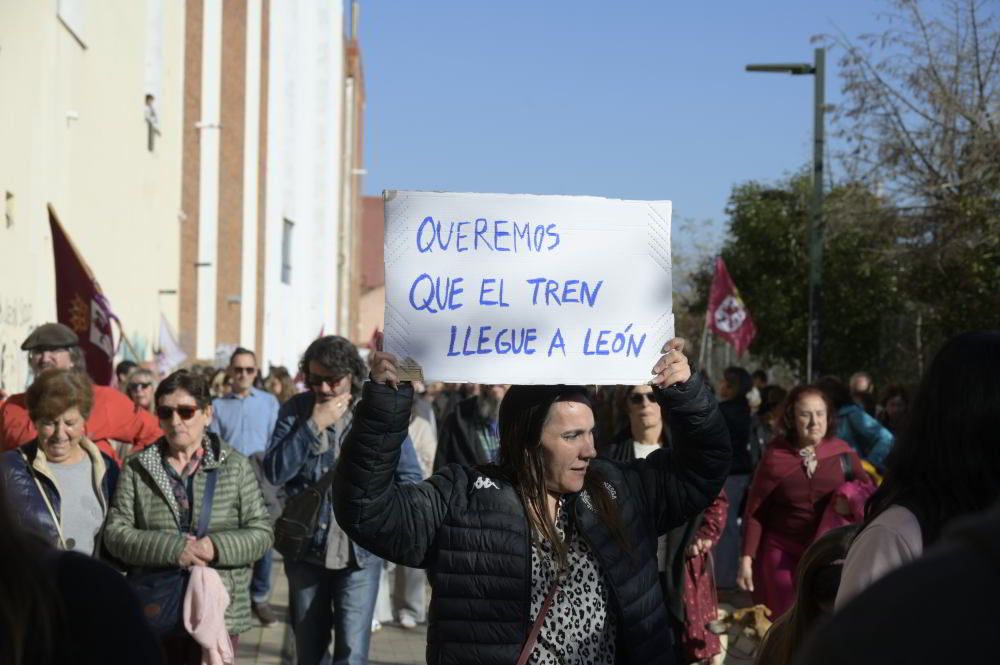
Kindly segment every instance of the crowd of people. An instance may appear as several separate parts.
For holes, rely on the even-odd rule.
[[[813,384],[777,386],[763,369],[726,368],[716,382],[690,366],[681,339],[666,344],[648,385],[591,387],[399,382],[395,357],[330,334],[303,349],[298,368],[271,367],[265,378],[254,350],[238,347],[224,368],[196,365],[161,377],[155,368],[123,360],[116,368],[116,387],[92,384],[74,331],[55,323],[39,326],[23,343],[34,378],[24,393],[0,397],[0,528],[10,535],[0,589],[26,601],[0,612],[0,661],[18,664],[57,662],[67,653],[93,653],[92,662],[234,663],[241,633],[280,621],[270,602],[275,550],[280,553],[289,591],[288,620],[297,663],[366,663],[381,592],[390,618],[406,630],[427,622],[427,662],[592,663],[638,662],[721,663],[727,644],[713,629],[721,598],[761,605],[774,621],[754,655],[761,665],[856,662],[852,636],[873,653],[891,654],[893,630],[870,630],[872,604],[890,605],[901,580],[921,566],[959,576],[954,562],[995,555],[994,514],[963,526],[961,519],[990,509],[1000,487],[1000,456],[994,425],[1000,404],[1000,332],[960,334],[941,349],[913,394],[902,385],[887,385],[877,398],[871,375],[824,376]],[[111,644],[89,634],[91,616],[76,618],[98,583],[129,638]]]

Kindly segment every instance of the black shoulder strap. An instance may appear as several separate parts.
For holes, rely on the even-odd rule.
[[[314,489],[322,496],[329,488],[332,484],[333,480],[333,472],[337,465],[333,465],[324,475],[324,476],[315,483],[312,487]]]
[[[212,509],[214,494],[218,476],[218,469],[213,469],[206,472],[206,481],[205,488],[202,500],[202,506],[195,536],[200,539],[206,535]]]
[[[851,482],[855,479],[853,467],[851,463],[850,456],[847,452],[840,455],[840,460],[845,482]]]

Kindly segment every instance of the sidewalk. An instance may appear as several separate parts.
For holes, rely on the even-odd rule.
[[[288,611],[288,588],[280,555],[275,554],[272,583],[271,605],[281,621],[267,628],[258,625],[240,637],[238,659],[238,665],[292,665],[292,636],[285,623]],[[382,629],[372,635],[370,654],[370,665],[422,665],[425,661],[426,627],[420,626],[413,630],[406,630],[393,625],[383,625]]]
[[[238,665],[292,665],[292,637],[284,622],[287,616],[288,604],[288,588],[280,556],[276,553],[274,562],[271,604],[281,621],[268,628],[257,626],[240,636],[238,660]],[[370,654],[370,665],[423,665],[425,661],[426,626],[420,626],[410,631],[394,625],[383,625],[382,629],[372,635]],[[726,665],[749,665],[754,658],[746,657],[750,644],[744,639],[737,645],[731,645],[729,654],[725,661]],[[734,598],[725,598],[741,606],[749,605],[749,594],[736,594]]]

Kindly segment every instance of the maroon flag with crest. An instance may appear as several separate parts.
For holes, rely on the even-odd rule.
[[[756,334],[756,327],[748,310],[730,276],[723,259],[720,255],[716,260],[714,277],[711,286],[709,301],[706,316],[708,326],[715,334],[729,342],[734,348],[738,356],[743,354],[750,345]]]
[[[48,209],[54,252],[56,279],[57,321],[68,326],[77,333],[86,362],[88,373],[96,384],[110,385],[113,374],[113,361],[115,353],[111,322],[117,320],[92,273],[61,226],[51,204]]]

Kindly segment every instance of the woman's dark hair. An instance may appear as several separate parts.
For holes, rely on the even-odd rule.
[[[209,384],[202,374],[184,370],[178,370],[167,377],[158,385],[155,394],[155,402],[157,406],[162,398],[179,390],[186,392],[194,399],[199,409],[204,409],[211,405],[212,399]]]
[[[834,406],[838,410],[843,407],[854,403],[848,386],[841,381],[838,377],[831,375],[821,377],[817,382],[816,386],[825,393]]]
[[[939,351],[922,379],[910,411],[909,422],[903,429],[887,459],[884,481],[867,504],[866,525],[893,505],[902,505],[913,511],[919,521],[925,544],[935,543],[946,523],[956,516],[985,509],[997,499],[1000,486],[1000,354],[1000,331],[965,332],[949,340]]]
[[[625,419],[624,428],[631,436],[631,421],[629,417],[629,400],[631,395],[638,386],[619,386],[616,396],[616,400],[619,413],[623,414]],[[663,430],[661,434],[661,443],[665,445],[669,439],[667,419],[668,413],[668,409],[660,402],[659,407],[661,415]]]
[[[578,402],[592,409],[589,396],[583,386],[529,386],[515,385],[509,388],[500,404],[499,421],[499,452],[498,465],[516,489],[532,524],[550,544],[561,569],[565,571],[567,564],[567,546],[558,535],[548,511],[545,469],[541,433],[548,418],[551,406],[557,402]],[[630,548],[616,508],[604,484],[604,478],[590,465],[584,480],[584,489],[590,496],[599,519],[610,529],[616,541],[626,549]]]
[[[796,598],[791,608],[777,620],[768,632],[755,661],[755,665],[784,665],[792,661],[798,648],[804,643],[810,631],[820,618],[831,611],[839,588],[843,563],[851,543],[858,530],[858,525],[848,525],[828,531],[811,544],[805,552],[796,569]]]
[[[57,417],[73,407],[77,408],[85,420],[91,413],[93,402],[93,391],[91,381],[88,375],[69,369],[58,369],[52,368],[41,373],[26,391],[26,401],[30,419],[34,421]]]
[[[901,398],[908,406],[910,402],[909,393],[903,385],[897,384],[890,384],[884,390],[879,401],[879,405],[884,408],[890,400],[896,397]]]
[[[737,398],[744,397],[753,388],[751,376],[745,369],[737,366],[729,366],[723,372],[723,379]]]
[[[353,343],[342,337],[334,335],[329,335],[314,340],[305,351],[299,363],[299,369],[303,376],[308,376],[308,369],[310,362],[315,362],[334,375],[340,376],[350,373],[352,377],[351,394],[355,399],[360,395],[362,386],[368,375],[369,371]]]
[[[65,638],[62,627],[65,619],[54,579],[54,569],[46,565],[49,556],[55,554],[45,541],[23,528],[13,512],[4,482],[0,476],[0,531],[3,535],[3,544],[0,548],[0,601],[0,663],[7,665],[30,665],[53,662],[56,641]]]
[[[827,411],[827,428],[823,438],[827,439],[833,437],[836,432],[837,415],[830,397],[817,386],[807,384],[794,387],[787,395],[781,408],[781,419],[778,425],[785,440],[791,444],[798,444],[798,433],[795,424],[795,407],[802,398],[811,395],[819,396],[824,401]]]

